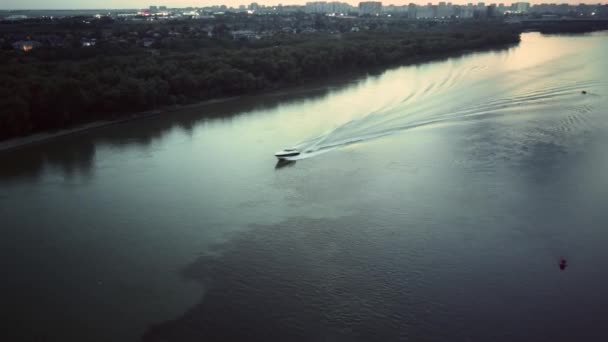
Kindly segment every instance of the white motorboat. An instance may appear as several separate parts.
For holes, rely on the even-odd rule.
[[[275,153],[275,156],[279,159],[284,159],[284,158],[296,156],[300,154],[300,151],[296,149],[292,148],[288,148],[290,149],[285,149]]]

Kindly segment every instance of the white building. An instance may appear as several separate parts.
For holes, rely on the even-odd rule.
[[[318,13],[322,14],[324,13],[328,13],[328,3],[325,1],[317,1],[315,2],[307,2],[305,5],[305,12],[308,13]]]
[[[359,15],[378,15],[381,13],[382,9],[382,4],[381,2],[373,1],[368,1],[364,2],[360,2],[359,5]]]
[[[516,7],[516,11],[521,13],[525,13],[529,11],[530,7],[530,3],[526,2],[519,2],[515,3]]]
[[[305,5],[305,12],[308,13],[331,14],[346,14],[350,11],[350,6],[348,3],[335,1],[331,2],[321,1],[315,2],[307,2]]]

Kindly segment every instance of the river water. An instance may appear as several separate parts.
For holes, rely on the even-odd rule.
[[[511,341],[606,340],[608,317],[608,152],[608,32],[585,35],[555,36],[525,33],[516,47],[392,69],[380,74],[304,91],[250,97],[102,128],[0,153],[0,244],[3,341],[181,341],[220,340],[383,341]],[[294,145],[307,153],[277,166],[273,152]],[[557,265],[565,257],[570,265],[562,272]]]

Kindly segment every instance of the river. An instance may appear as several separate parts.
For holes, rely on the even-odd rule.
[[[608,229],[608,32],[583,35],[550,36],[526,32],[517,46],[391,69],[386,72],[303,91],[254,96],[92,130],[0,153],[0,257],[3,275],[0,284],[4,341],[134,341],[143,337],[147,341],[248,340],[322,341],[512,341],[605,340],[608,320]],[[294,145],[306,153],[278,166],[273,153]],[[569,261],[563,272],[557,265],[561,257]]]

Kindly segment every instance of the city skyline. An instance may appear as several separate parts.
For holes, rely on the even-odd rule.
[[[224,0],[220,1],[214,0],[205,1],[187,0],[166,0],[157,2],[146,0],[93,0],[85,2],[81,0],[60,0],[54,1],[50,5],[48,1],[36,0],[7,0],[0,4],[0,10],[57,9],[127,9],[146,8],[152,5],[166,6],[175,8],[184,7],[201,7],[219,5],[225,5],[231,7],[237,7],[240,5],[247,5],[252,2],[256,2],[261,5],[271,6],[280,4],[285,5],[304,5],[308,1],[298,0],[264,0],[244,2],[243,0]],[[584,1],[574,0],[564,1],[538,0],[536,1],[525,1],[532,5],[544,3],[550,3],[576,5],[581,3],[590,4],[606,4],[606,1]],[[385,5],[406,5],[410,3],[414,3],[418,5],[426,5],[429,1],[391,0],[387,1],[380,1]],[[476,4],[480,1],[456,1],[445,1],[457,5],[465,5],[471,2]],[[494,3],[500,3],[511,4],[519,1],[486,1],[487,4]],[[355,6],[361,1],[343,1]],[[439,1],[430,1],[435,4],[439,3]]]

